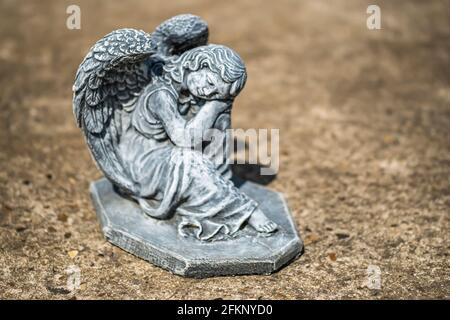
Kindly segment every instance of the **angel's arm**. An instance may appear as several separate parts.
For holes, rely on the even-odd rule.
[[[213,127],[221,131],[220,139],[217,143],[219,144],[223,151],[217,155],[223,157],[220,159],[214,159],[214,161],[218,161],[216,169],[226,178],[231,178],[232,174],[230,163],[231,163],[231,155],[233,139],[230,129],[231,129],[231,110],[227,110],[219,115]]]
[[[160,119],[171,141],[176,145],[180,147],[189,147],[196,146],[199,142],[200,144],[206,130],[212,128],[219,114],[228,107],[228,103],[219,101],[209,101],[205,103],[195,116],[189,120],[185,120],[178,111],[177,103],[171,94],[167,90],[162,90],[153,94],[153,101],[149,101],[147,107],[152,109],[151,111]]]

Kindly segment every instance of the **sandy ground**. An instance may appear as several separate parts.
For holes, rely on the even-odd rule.
[[[368,1],[198,1],[0,1],[0,298],[90,299],[95,298],[163,299],[190,298],[312,299],[325,298],[450,298],[449,239],[450,175],[450,26],[449,1],[376,1],[382,8],[382,31],[369,31],[366,27]],[[151,30],[165,18],[185,11],[200,15],[210,23],[211,41],[228,45],[240,53],[246,62],[249,75],[247,86],[236,102],[233,116],[234,126],[242,128],[280,128],[280,172],[268,187],[285,193],[306,246],[304,256],[274,275],[227,277],[200,280],[180,278],[137,258],[107,243],[102,236],[88,193],[89,182],[102,176],[91,159],[81,134],[74,121],[71,108],[71,89],[76,69],[90,46],[106,33],[123,26]],[[68,30],[65,26],[67,5],[79,4],[82,11],[81,30]],[[381,290],[367,288],[367,269],[370,264],[381,268]],[[71,293],[67,288],[68,270],[72,265],[81,270],[81,287]]]

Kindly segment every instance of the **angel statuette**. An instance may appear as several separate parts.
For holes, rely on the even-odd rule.
[[[106,178],[93,183],[90,190],[106,238],[123,249],[177,274],[196,277],[237,274],[271,273],[300,254],[302,245],[289,214],[288,208],[281,195],[250,182],[236,184],[229,162],[231,111],[234,100],[244,87],[247,75],[243,60],[234,50],[222,45],[208,44],[208,26],[201,18],[188,14],[173,17],[164,22],[151,34],[133,29],[121,29],[111,32],[94,45],[78,68],[74,86],[73,110],[78,125],[82,130],[94,160]],[[204,139],[213,130],[220,133],[213,139],[225,152],[204,152],[211,142]]]

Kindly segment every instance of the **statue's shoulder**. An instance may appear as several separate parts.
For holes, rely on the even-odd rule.
[[[173,85],[169,82],[163,79],[155,79],[157,80],[153,81],[146,86],[143,91],[141,95],[141,97],[145,97],[145,99],[147,99],[158,94],[158,95],[167,96],[167,92],[174,100],[177,100],[179,95],[177,91]]]

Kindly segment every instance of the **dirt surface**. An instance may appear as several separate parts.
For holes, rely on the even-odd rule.
[[[376,1],[382,11],[382,30],[371,31],[366,28],[366,7],[373,1],[232,1],[30,1],[0,1],[0,298],[90,299],[94,298],[161,299],[192,298],[311,299],[326,298],[450,298],[449,237],[450,178],[450,1]],[[210,24],[211,42],[226,44],[241,54],[247,64],[249,77],[247,86],[235,103],[233,121],[236,128],[280,128],[280,172],[268,186],[286,195],[306,246],[303,256],[274,275],[227,277],[198,280],[181,278],[137,258],[107,243],[102,236],[88,192],[89,182],[100,177],[72,115],[71,90],[76,69],[90,46],[101,37],[114,29],[129,27],[150,31],[164,19],[186,11],[200,15]],[[77,3],[81,8],[81,30],[67,30],[66,25],[66,6]],[[371,289],[366,285],[368,265],[378,266],[381,271],[381,290]],[[68,270],[73,265],[81,270],[81,287],[72,292],[67,288]]]

